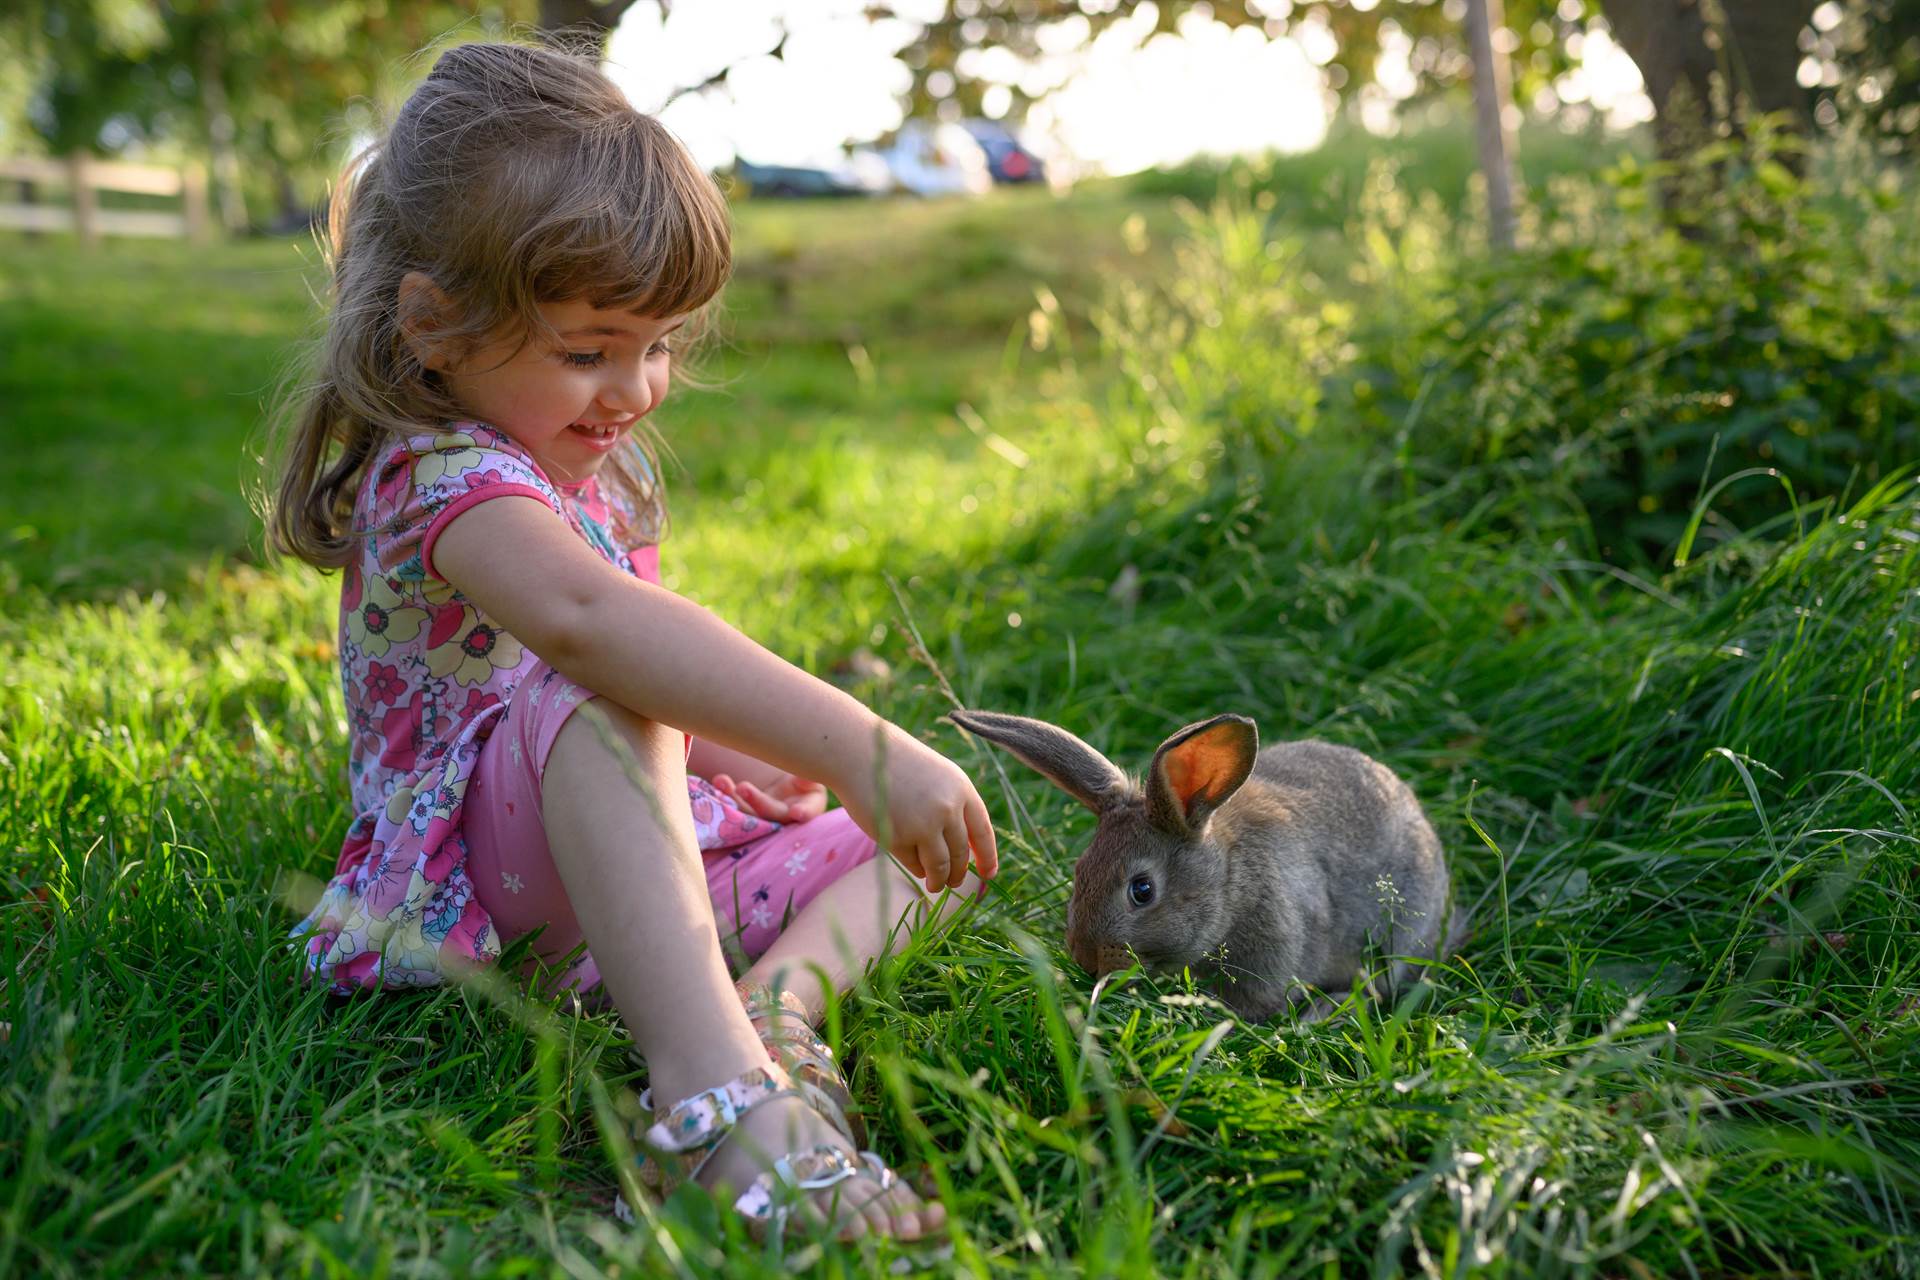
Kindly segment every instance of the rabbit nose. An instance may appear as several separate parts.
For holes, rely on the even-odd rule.
[[[1075,930],[1071,910],[1069,916],[1067,938],[1068,950],[1076,962],[1089,973],[1097,976],[1101,971],[1099,967],[1100,948]]]
[[[1115,970],[1124,968],[1133,962],[1127,946],[1114,944],[1097,944],[1084,939],[1070,939],[1069,948],[1076,962],[1085,970],[1096,977]]]

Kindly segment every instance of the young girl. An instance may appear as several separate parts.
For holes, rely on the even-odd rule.
[[[298,930],[311,974],[337,991],[443,982],[534,929],[538,954],[556,962],[587,949],[566,976],[582,988],[602,983],[648,1063],[655,1122],[646,1139],[655,1178],[745,1189],[735,1205],[751,1222],[776,1229],[796,1203],[842,1228],[913,1238],[941,1228],[942,1207],[920,1201],[874,1154],[857,1150],[833,1056],[807,1026],[823,1013],[824,981],[843,987],[927,912],[906,867],[934,893],[998,869],[984,803],[957,766],[831,686],[808,676],[657,582],[664,499],[646,422],[668,394],[676,344],[690,337],[731,270],[724,199],[679,145],[586,61],[541,48],[476,43],[445,52],[379,143],[352,166],[330,213],[335,301],[318,377],[300,405],[270,521],[275,546],[319,566],[344,569],[339,640],[355,816],[325,895]],[[736,989],[722,942],[752,964]]]

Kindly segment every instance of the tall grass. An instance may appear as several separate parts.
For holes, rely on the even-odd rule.
[[[862,690],[971,768],[999,819],[1007,870],[987,904],[878,969],[830,1020],[886,1155],[925,1174],[956,1210],[954,1274],[1111,1276],[1911,1274],[1920,1140],[1920,950],[1916,950],[1920,500],[1910,476],[1720,489],[1768,513],[1608,560],[1579,484],[1527,452],[1488,456],[1472,397],[1512,391],[1520,356],[1497,324],[1449,331],[1457,284],[1483,279],[1458,227],[1377,172],[1343,264],[1305,258],[1288,225],[1249,196],[1197,215],[1159,284],[1112,285],[1099,307],[1037,303],[947,437],[865,435],[848,425],[767,440],[751,476],[718,451],[689,459],[711,482],[681,507],[681,584],[768,642],[821,668],[863,644],[895,664]],[[774,1275],[795,1261],[826,1274],[878,1273],[883,1256],[828,1247],[781,1260],[731,1235],[699,1196],[678,1195],[629,1232],[605,1216],[632,1076],[614,1021],[527,1002],[499,984],[338,1004],[294,987],[274,887],[285,869],[322,873],[345,822],[325,585],[298,574],[221,565],[158,597],[35,603],[0,624],[1,848],[16,849],[0,931],[10,1038],[0,1060],[0,1162],[10,1189],[0,1270],[444,1274]],[[1373,751],[1413,782],[1449,848],[1473,936],[1395,1005],[1355,1000],[1323,1024],[1245,1026],[1186,981],[1087,980],[1059,948],[1069,869],[1091,820],[1057,792],[936,723],[951,693],[968,704],[1055,718],[1120,760],[1138,760],[1172,727],[1224,709],[1254,714],[1268,740],[1318,735]],[[1615,408],[1577,379],[1555,387],[1556,430],[1585,441]],[[1584,268],[1548,238],[1499,280]],[[1397,368],[1405,403],[1356,392],[1369,368]],[[1861,348],[1862,378],[1907,356]],[[865,395],[852,365],[830,389]]]

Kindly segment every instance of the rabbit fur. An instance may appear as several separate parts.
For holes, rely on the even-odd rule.
[[[1371,956],[1396,957],[1386,977],[1396,986],[1408,977],[1407,957],[1436,957],[1445,941],[1451,882],[1442,846],[1412,791],[1390,769],[1357,750],[1318,741],[1290,741],[1259,749],[1255,723],[1242,715],[1223,715],[1184,727],[1159,746],[1143,784],[1129,777],[1083,740],[1044,721],[990,712],[955,711],[948,717],[966,731],[1010,751],[1096,813],[1099,824],[1076,866],[1067,922],[1067,949],[1084,968],[1098,975],[1139,962],[1151,971],[1191,970],[1210,979],[1221,998],[1244,1018],[1261,1021],[1308,999],[1305,1016],[1322,1016],[1363,977]]]

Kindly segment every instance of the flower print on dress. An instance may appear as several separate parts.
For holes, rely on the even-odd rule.
[[[417,789],[413,784],[398,786],[388,799],[385,811],[387,823],[406,826],[416,837],[424,835],[432,814],[434,794],[430,786]]]
[[[470,491],[488,486],[510,483],[497,467],[491,467],[476,473],[469,473],[462,477],[465,488]]]
[[[444,747],[443,734],[449,722],[448,717],[435,711],[426,691],[417,691],[405,706],[397,706],[382,716],[380,734],[386,745],[380,755],[381,765],[397,770],[410,772],[424,763],[430,763]]]
[[[393,704],[408,691],[408,684],[400,675],[397,666],[370,661],[363,684],[367,697],[375,704]]]
[[[519,667],[525,654],[523,646],[507,632],[487,622],[469,605],[447,606],[435,620],[433,644],[426,656],[429,671],[436,677],[449,677],[460,686],[481,686],[492,680],[495,670],[512,670]]]
[[[804,872],[811,854],[811,850],[805,847],[800,847],[793,850],[784,865],[788,875],[792,877],[797,877]]]
[[[341,686],[351,737],[346,767],[355,811],[328,887],[293,937],[303,940],[310,973],[335,991],[438,984],[460,969],[498,957],[498,938],[471,887],[461,822],[468,783],[477,757],[535,658],[426,564],[425,551],[448,511],[500,493],[541,497],[583,540],[621,570],[657,584],[657,553],[641,556],[624,543],[611,555],[604,540],[585,531],[582,508],[605,511],[594,480],[562,493],[516,443],[482,424],[462,423],[395,442],[370,468],[353,510],[358,555],[342,576],[339,640]]]
[[[443,432],[432,437],[428,451],[415,458],[412,469],[413,484],[421,491],[429,491],[444,480],[460,477],[466,473],[486,468],[491,452],[480,449],[474,434],[466,432]]]
[[[405,900],[414,874],[411,862],[389,851],[385,842],[376,840],[364,866],[366,870],[361,890],[363,900],[372,914],[384,917]]]
[[[466,700],[456,713],[461,720],[468,720],[493,707],[499,705],[501,700],[497,695],[478,688],[468,689]]]
[[[443,941],[457,923],[474,896],[467,877],[461,876],[447,882],[428,902],[423,916],[422,927],[427,938],[437,943]]]
[[[348,638],[358,651],[372,658],[385,658],[395,643],[406,644],[418,636],[428,617],[424,608],[408,606],[398,584],[381,575],[374,575],[364,582],[360,606],[346,615],[346,627]]]

